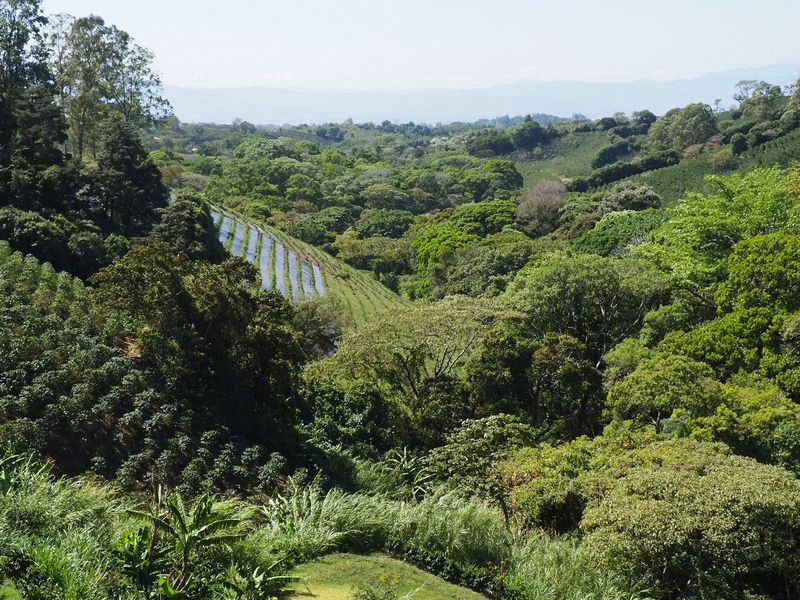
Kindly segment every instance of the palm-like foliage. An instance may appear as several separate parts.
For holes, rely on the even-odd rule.
[[[226,572],[226,577],[221,589],[221,600],[273,600],[278,595],[284,594],[286,584],[303,580],[298,576],[272,574],[279,570],[280,560],[266,569],[258,567],[242,575],[243,568],[237,565],[231,565]]]
[[[412,453],[405,446],[400,450],[391,450],[385,458],[385,462],[399,476],[402,486],[400,490],[414,500],[420,500],[431,492],[433,475],[426,466],[422,458]]]
[[[177,576],[172,587],[179,591],[185,589],[190,579],[192,560],[197,551],[203,548],[231,543],[243,537],[242,527],[247,518],[236,511],[236,505],[230,501],[219,501],[208,495],[201,496],[188,507],[180,494],[164,494],[159,490],[155,503],[146,511],[133,511],[133,513],[150,521],[155,529],[151,540],[154,546],[158,533],[166,536],[174,545],[177,554],[176,563]]]

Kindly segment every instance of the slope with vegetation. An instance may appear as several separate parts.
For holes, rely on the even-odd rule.
[[[232,249],[235,232],[232,228],[220,230],[220,242],[231,250],[234,255],[243,256],[248,245],[253,245],[247,252],[246,260],[258,266],[261,277],[261,286],[265,289],[275,288],[288,298],[295,300],[308,300],[323,299],[331,303],[343,327],[349,329],[360,327],[373,320],[382,313],[401,306],[402,300],[393,292],[366,274],[343,263],[322,250],[295,238],[276,228],[244,217],[238,217],[228,209],[212,209],[212,216],[220,226],[224,217],[228,217],[232,223],[243,224],[246,237],[240,241],[236,250]],[[294,260],[294,268],[288,265]],[[280,262],[278,256],[284,256]]]
[[[12,0],[0,8],[0,256],[0,595],[36,599],[269,599],[307,589],[361,599],[395,600],[423,581],[436,596],[516,599],[792,599],[800,595],[800,168],[795,165],[799,95],[757,82],[741,82],[736,107],[726,112],[695,104],[658,116],[649,113],[542,124],[531,118],[447,125],[341,123],[267,131],[239,121],[229,126],[187,126],[167,117],[148,52],[99,18],[46,20],[38,0]],[[315,296],[314,264],[323,275],[325,298]],[[121,78],[140,87],[122,97]]]

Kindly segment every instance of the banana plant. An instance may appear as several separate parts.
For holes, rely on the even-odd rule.
[[[393,450],[388,453],[384,460],[387,465],[397,473],[403,485],[409,492],[412,499],[419,500],[431,492],[431,483],[433,475],[426,466],[422,458],[411,453],[406,446],[400,450]]]
[[[132,511],[137,515],[148,520],[153,524],[154,530],[172,542],[177,553],[176,564],[177,576],[171,586],[177,593],[185,590],[190,580],[192,560],[199,549],[213,546],[229,544],[243,537],[241,528],[246,520],[236,515],[232,502],[221,502],[206,494],[198,498],[191,506],[187,506],[181,495],[175,493],[166,495],[160,495],[159,501],[147,511]]]

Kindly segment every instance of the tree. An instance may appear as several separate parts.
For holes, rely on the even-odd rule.
[[[467,150],[471,155],[482,157],[491,157],[511,153],[514,149],[514,144],[511,137],[506,131],[488,129],[471,133],[465,142]]]
[[[566,193],[566,186],[559,181],[543,180],[538,182],[525,193],[516,211],[516,222],[521,229],[533,237],[540,237],[553,231],[559,226],[560,211],[566,203],[564,197]]]
[[[52,92],[44,85],[33,85],[15,95],[10,119],[15,129],[10,141],[0,152],[6,155],[8,163],[0,165],[0,191],[6,202],[27,210],[55,209],[63,213],[74,209],[74,198],[79,184],[77,171],[67,161],[59,147],[66,141],[66,126],[61,109],[56,105]]]
[[[364,213],[355,227],[356,232],[360,238],[366,238],[376,236],[394,238],[398,238],[403,235],[410,225],[413,220],[413,214],[404,210],[377,210],[370,213]]]
[[[542,251],[537,243],[518,231],[507,229],[478,243],[468,245],[443,255],[440,264],[432,269],[429,278],[432,298],[442,298],[449,295],[486,296],[495,296],[502,292],[517,272],[529,262],[533,256]]]
[[[446,222],[426,228],[410,245],[415,253],[414,262],[419,274],[426,282],[430,272],[440,264],[442,259],[446,254],[480,239],[477,235],[463,232]]]
[[[648,145],[655,150],[682,150],[690,146],[704,142],[717,132],[716,121],[710,107],[701,103],[692,103],[681,109],[672,109],[650,126],[648,137]]]
[[[731,136],[730,142],[731,150],[732,154],[738,155],[747,150],[748,146],[747,137],[743,133],[737,132]]]
[[[30,86],[47,83],[47,70],[43,66],[44,48],[42,30],[47,21],[42,13],[41,0],[10,0],[0,5],[0,185],[5,187],[11,179],[10,169],[12,159],[14,135],[20,130],[16,117],[19,100],[25,90]]]
[[[637,111],[633,113],[632,118],[633,123],[637,125],[641,124],[648,125],[654,123],[657,119],[656,115],[650,111],[645,109],[646,110]]]
[[[324,362],[324,369],[329,373],[342,375],[349,379],[356,378],[383,381],[402,394],[415,410],[423,410],[426,383],[446,380],[458,374],[470,351],[497,321],[510,318],[512,314],[493,303],[461,297],[452,297],[430,305],[422,305],[399,309],[393,313],[345,338],[337,354]]]
[[[662,354],[660,353],[646,358],[639,363],[633,372],[612,387],[609,392],[607,405],[614,418],[620,420],[633,420],[654,425],[657,432],[661,431],[663,421],[670,418],[676,410],[684,410],[695,416],[710,415],[722,401],[722,388],[720,383],[715,380],[713,371],[709,366],[682,356]]]
[[[92,174],[94,181],[90,193],[91,208],[103,228],[109,232],[115,231],[129,236],[139,236],[147,234],[158,219],[157,210],[167,206],[168,194],[162,182],[160,171],[147,155],[133,126],[123,121],[114,119],[108,123],[105,130],[105,140],[96,171]]]
[[[512,224],[515,208],[514,203],[509,200],[494,200],[477,203],[468,203],[456,207],[447,219],[447,223],[455,229],[464,233],[483,237],[500,232],[504,227]]]
[[[176,199],[166,208],[159,209],[160,219],[151,232],[152,237],[171,245],[175,253],[193,260],[204,260],[214,262],[221,262],[225,256],[224,249],[218,239],[218,235],[207,205],[197,193],[181,190],[177,195]]]
[[[102,313],[122,315],[125,320],[118,335],[132,335],[138,331],[153,332],[163,336],[184,338],[184,333],[190,335],[191,325],[186,316],[191,313],[191,298],[185,290],[182,279],[188,268],[187,262],[176,257],[169,246],[162,241],[148,240],[134,245],[125,256],[94,275],[91,280],[95,287],[92,294],[95,305],[101,309]]]
[[[760,464],[751,459],[710,451],[705,444],[673,444],[663,442],[645,450],[652,458],[639,461],[632,457],[620,465],[614,480],[598,485],[604,496],[585,510],[581,525],[589,547],[601,557],[608,568],[619,570],[635,581],[645,581],[657,598],[734,597],[753,595],[790,599],[798,593],[798,532],[800,528],[800,484],[795,476],[780,468]]]
[[[728,257],[736,243],[745,238],[772,232],[788,224],[796,201],[789,192],[789,179],[776,168],[754,170],[746,174],[710,178],[717,193],[706,195],[691,195],[674,208],[670,219],[652,233],[650,241],[637,247],[634,254],[645,259],[670,277],[674,285],[690,295],[697,304],[716,310],[712,288],[726,278]]]
[[[427,459],[427,465],[434,476],[445,485],[493,500],[501,499],[501,486],[496,476],[495,469],[498,463],[508,458],[516,449],[533,444],[537,437],[533,428],[512,416],[504,414],[499,414],[481,419],[465,421],[459,428],[448,434],[446,443],[430,452]]]
[[[740,80],[735,87],[736,91],[733,97],[740,105],[747,101],[751,96],[753,92],[757,87],[759,82],[756,80]]]
[[[734,308],[770,307],[796,310],[800,305],[800,237],[782,231],[765,235],[752,237],[738,243],[728,259],[728,279],[718,290],[717,298],[719,305]]]
[[[610,212],[626,210],[638,211],[650,208],[661,208],[662,200],[652,187],[646,184],[638,184],[630,182],[623,182],[616,185],[607,193],[603,197],[600,207],[600,211],[605,214]]]
[[[651,231],[660,226],[668,217],[665,212],[654,209],[637,210],[625,210],[608,213],[599,220],[594,227],[579,237],[574,243],[573,248],[581,252],[606,256],[625,253],[646,241]]]
[[[2,122],[5,123],[16,95],[29,85],[45,83],[47,74],[43,59],[45,52],[43,43],[42,30],[47,21],[42,12],[41,0],[9,0],[0,6],[0,105],[3,109]]]
[[[588,548],[607,568],[647,587],[649,595],[657,598],[738,597],[743,594],[789,599],[797,594],[800,518],[800,481],[786,470],[732,454],[725,445],[684,439],[660,439],[651,431],[632,430],[613,423],[596,439],[581,438],[559,446],[542,445],[522,450],[501,466],[516,519],[532,528],[540,527],[561,532],[580,532]]]
[[[597,433],[600,429],[601,395],[601,375],[593,363],[585,345],[569,335],[549,333],[534,342],[528,376],[532,386],[532,395],[535,400],[534,406],[528,407],[534,423],[548,427],[552,437],[576,437],[580,435]]]
[[[475,202],[494,199],[496,196],[509,197],[511,192],[520,188],[523,182],[521,174],[517,170],[512,161],[497,159],[490,159],[480,166],[465,169],[460,183],[464,190],[466,197]]]
[[[741,105],[744,116],[758,123],[767,122],[775,120],[779,117],[784,103],[784,98],[782,90],[780,86],[775,86],[761,80],[752,90],[751,94]]]
[[[604,258],[593,255],[568,256],[563,254],[552,254],[542,260],[533,262],[519,273],[506,292],[505,297],[509,305],[527,315],[526,322],[532,333],[539,337],[549,332],[567,334],[586,344],[596,364],[601,364],[603,354],[620,341],[638,330],[647,311],[657,305],[667,290],[666,280],[650,267],[639,261],[626,258]]]
[[[102,17],[91,16],[77,19],[65,16],[56,22],[51,35],[51,66],[62,103],[66,112],[75,154],[81,158],[88,145],[93,155],[101,140],[102,124],[108,117],[116,117],[136,127],[145,126],[168,114],[170,110],[169,104],[162,96],[162,84],[152,65],[154,58],[151,52],[136,44],[128,33],[106,24]]]
[[[510,128],[509,133],[514,146],[519,149],[527,150],[531,150],[538,145],[547,142],[549,138],[548,132],[535,121],[531,119],[527,119],[522,122]]]
[[[408,208],[409,199],[406,193],[387,184],[378,183],[368,187],[361,192],[361,198],[367,208],[404,210]]]

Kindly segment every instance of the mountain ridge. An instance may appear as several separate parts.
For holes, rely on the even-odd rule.
[[[225,123],[240,118],[262,125],[339,122],[349,118],[359,122],[391,120],[427,123],[470,121],[507,114],[545,113],[562,116],[578,113],[594,118],[620,112],[648,109],[660,114],[671,108],[699,101],[711,103],[720,98],[725,106],[731,103],[735,83],[742,79],[762,79],[782,86],[794,83],[800,76],[800,63],[786,63],[766,66],[718,71],[697,77],[668,81],[646,80],[602,82],[560,81],[521,82],[474,89],[368,90],[299,89],[263,87],[223,88],[192,88],[166,85],[167,96],[171,98],[177,116],[183,121]]]

